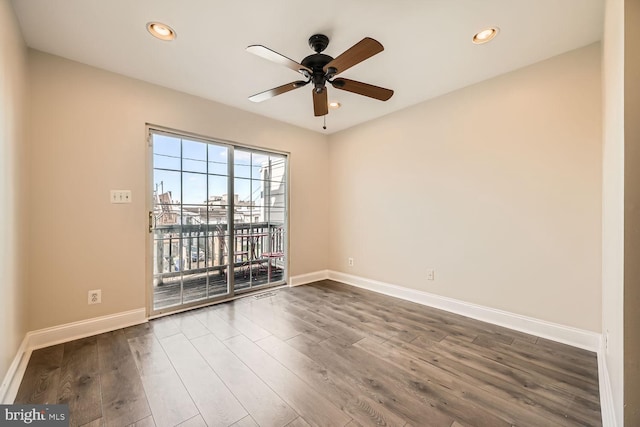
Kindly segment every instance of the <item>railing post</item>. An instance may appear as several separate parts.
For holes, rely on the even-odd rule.
[[[156,244],[156,265],[157,271],[156,273],[160,275],[157,283],[160,284],[162,283],[162,278],[161,274],[164,273],[164,254],[163,256],[164,248],[164,240],[160,239],[157,239]]]
[[[172,233],[170,233],[169,236],[169,272],[172,272],[173,264],[173,254]]]

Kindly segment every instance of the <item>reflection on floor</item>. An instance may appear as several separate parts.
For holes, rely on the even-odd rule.
[[[202,273],[185,275],[183,281],[183,293],[181,297],[180,275],[174,278],[154,287],[154,306],[155,310],[166,308],[184,303],[188,303],[206,299],[227,293],[227,276],[216,270],[208,274]],[[284,280],[284,272],[282,268],[272,267],[270,281],[268,269],[262,267],[253,269],[241,268],[237,269],[234,277],[236,291],[259,287],[268,284]]]

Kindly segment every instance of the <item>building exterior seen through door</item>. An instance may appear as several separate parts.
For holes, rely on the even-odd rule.
[[[152,171],[151,205],[149,215],[150,224],[151,282],[150,315],[157,315],[232,297],[236,294],[285,283],[287,275],[287,182],[288,160],[286,154],[270,152],[149,128]]]

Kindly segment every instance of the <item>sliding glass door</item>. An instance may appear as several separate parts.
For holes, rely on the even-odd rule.
[[[284,283],[286,276],[287,244],[287,156],[154,129],[149,129],[149,140],[152,153],[152,206],[149,213],[152,255],[151,314],[160,314],[231,297],[237,293]]]

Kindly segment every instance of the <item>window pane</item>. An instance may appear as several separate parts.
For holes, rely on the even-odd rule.
[[[183,159],[182,166],[183,170],[188,171],[207,173],[207,144],[200,142],[186,140],[182,140],[182,153]]]
[[[209,294],[209,298],[213,297],[226,294],[228,292],[227,277],[227,267],[217,269],[213,269],[208,272]]]
[[[228,147],[218,146],[213,144],[209,144],[208,149],[208,157],[209,167],[208,172],[209,174],[228,175]]]
[[[203,174],[187,173],[183,173],[183,204],[198,204],[205,205],[207,200],[207,176]]]
[[[284,187],[286,183],[286,158],[279,156],[275,156],[271,155],[270,158],[270,175],[269,180],[273,182],[281,184],[282,187]]]
[[[279,185],[275,185],[274,183],[267,184],[271,187],[269,194],[268,206],[280,208],[284,208],[286,204],[286,195],[285,188]]]
[[[253,179],[251,182],[251,192],[252,190],[251,198],[253,206],[264,206],[265,202],[264,186],[264,182],[260,180]]]
[[[266,216],[265,220],[273,227],[274,226],[282,227],[285,222],[285,212],[286,212],[284,208],[268,208],[266,211]]]
[[[161,230],[156,229],[154,233],[154,256],[156,260],[154,267],[154,274],[161,274],[174,272],[175,268],[173,262],[174,258],[179,252],[179,243],[178,239],[174,238],[172,232],[164,232]],[[160,278],[156,284],[162,281]]]
[[[228,192],[228,177],[224,176],[213,175],[209,175],[208,178],[209,187],[208,188],[208,199],[210,203],[217,200],[222,200],[224,196],[226,201],[226,196]]]
[[[251,199],[251,180],[247,179],[237,178],[234,181],[234,190],[238,200],[237,199],[238,206],[249,206]]]
[[[229,207],[225,204],[226,200],[224,201],[215,201],[209,204],[207,208],[208,210],[208,224],[227,224],[227,215]]]
[[[252,153],[252,179],[267,179],[267,172],[269,168],[269,157],[267,154],[257,153]]]
[[[214,231],[210,240],[211,244],[211,248],[210,265],[215,267],[226,265],[228,260],[228,245],[229,237],[226,233],[226,229],[221,228],[216,231]]]
[[[180,170],[180,139],[162,135],[157,135],[153,135],[153,160],[155,168],[169,169],[176,170]]]
[[[207,223],[207,207],[204,205],[190,205],[182,204],[182,225],[199,225]]]
[[[156,205],[162,205],[163,209],[171,210],[169,205],[178,205],[181,201],[181,176],[180,172],[167,171],[155,169],[154,172],[154,191],[156,195],[155,201]]]
[[[240,178],[251,178],[251,152],[247,151],[235,149],[234,152],[234,169],[235,177]]]

